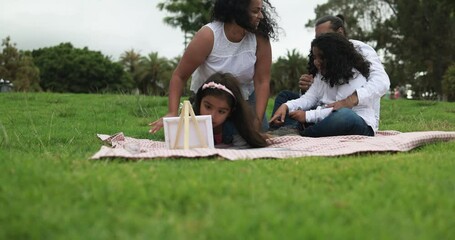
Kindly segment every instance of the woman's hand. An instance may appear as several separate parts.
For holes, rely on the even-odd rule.
[[[160,130],[164,126],[163,122],[163,118],[166,117],[176,117],[175,115],[167,113],[164,117],[162,117],[155,121],[148,124],[152,128],[149,131],[149,133],[153,134]]]

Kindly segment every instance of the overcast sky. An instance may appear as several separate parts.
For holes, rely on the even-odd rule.
[[[160,56],[171,58],[183,54],[183,34],[179,29],[163,24],[163,19],[167,13],[159,11],[156,6],[161,0],[0,0],[0,38],[5,39],[8,35],[19,50],[30,50],[58,45],[63,42],[70,42],[77,48],[87,47],[91,50],[98,51],[117,60],[124,51],[134,49],[144,55],[154,52],[158,52]],[[314,10],[317,5],[327,2],[324,0],[307,1],[301,0],[271,0],[279,16],[278,23],[285,33],[280,33],[280,40],[272,43],[273,59],[286,55],[287,50],[296,49],[306,56],[311,41],[314,35],[314,29],[304,28],[308,20],[315,17]]]

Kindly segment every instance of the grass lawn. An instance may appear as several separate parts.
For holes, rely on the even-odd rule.
[[[167,98],[123,95],[114,95],[2,93],[0,97],[0,239],[414,239],[455,239],[455,141],[432,144],[404,153],[363,154],[343,157],[310,157],[279,160],[221,161],[217,159],[166,159],[143,161],[104,160],[98,161],[88,160],[102,145],[95,133],[111,134],[122,131],[128,136],[158,140],[164,140],[163,130],[154,135],[148,134],[148,123],[164,114],[167,109]],[[380,129],[406,132],[435,130],[455,131],[455,103],[383,99],[382,104]],[[273,103],[269,103],[269,115]]]

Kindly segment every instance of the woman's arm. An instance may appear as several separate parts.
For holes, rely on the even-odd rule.
[[[256,98],[256,112],[259,122],[259,127],[262,120],[265,113],[270,92],[270,84],[271,74],[272,58],[271,45],[269,40],[259,35],[256,35],[257,43],[256,59],[255,68],[255,73],[253,78],[255,90]]]
[[[171,78],[169,87],[168,108],[168,112],[164,117],[178,116],[178,109],[183,90],[186,85],[186,83],[191,75],[207,58],[213,48],[214,38],[212,30],[208,27],[202,27],[196,34],[186,49],[178,65],[174,71]],[[161,118],[149,124],[152,128],[149,132],[154,133],[163,128],[163,122]]]
[[[176,116],[178,112],[178,108],[180,101],[182,93],[187,81],[193,72],[205,61],[207,57],[210,53],[213,47],[214,38],[213,33],[211,29],[207,27],[202,27],[196,34],[186,49],[178,65],[174,71],[170,83],[169,90],[169,94],[168,113]]]

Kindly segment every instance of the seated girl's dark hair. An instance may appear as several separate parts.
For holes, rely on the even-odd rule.
[[[322,76],[322,80],[328,83],[332,87],[336,85],[341,85],[347,83],[354,75],[353,68],[357,69],[366,78],[368,78],[370,70],[370,64],[355,48],[351,42],[342,35],[338,33],[325,33],[314,39],[311,44],[311,50],[309,56],[308,68],[311,74],[315,75],[317,70],[314,64],[313,47],[317,47],[322,54],[322,61],[324,62],[325,72]]]
[[[243,98],[242,92],[238,81],[231,73],[215,73],[206,80],[204,84],[212,82],[224,85],[228,89],[232,92],[233,96],[226,91],[216,88],[208,88],[202,89],[202,85],[198,90],[194,102],[193,107],[196,115],[200,115],[200,108],[202,99],[206,96],[216,96],[225,98],[231,108],[231,112],[227,120],[231,120],[234,124],[239,135],[252,147],[265,147],[267,143],[260,133],[256,131],[253,123],[254,115],[252,110],[248,103]]]
[[[276,15],[275,9],[268,0],[263,0],[263,9],[261,10],[263,17],[258,26],[257,29],[251,23],[250,11],[250,6],[251,0],[216,0],[213,8],[212,15],[212,20],[220,21],[225,23],[235,21],[236,23],[250,32],[258,34],[268,39],[278,40],[278,36],[277,32],[278,26],[276,22],[273,17]]]

